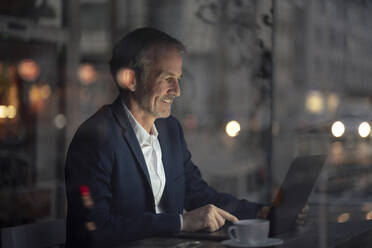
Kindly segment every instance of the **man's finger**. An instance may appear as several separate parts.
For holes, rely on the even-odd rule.
[[[225,218],[222,217],[218,212],[217,210],[215,213],[215,217],[218,225],[218,229],[221,227],[225,224]]]
[[[205,230],[209,232],[213,232],[218,229],[218,223],[216,219],[215,218],[211,218],[207,223],[206,229]]]
[[[309,212],[310,208],[308,204],[306,204],[302,210],[301,212],[305,214],[307,214]]]
[[[216,208],[217,211],[224,219],[234,223],[235,221],[236,223],[239,219],[233,215],[219,208]]]

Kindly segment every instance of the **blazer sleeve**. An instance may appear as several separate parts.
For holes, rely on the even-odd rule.
[[[191,154],[187,147],[182,128],[178,123],[183,157],[186,186],[185,195],[185,209],[188,211],[201,207],[208,204],[212,204],[233,214],[240,219],[251,218],[255,218],[258,211],[264,205],[238,199],[230,194],[218,192],[207,184],[202,177],[200,171],[196,165],[194,165],[191,159]]]
[[[70,240],[73,244],[67,247],[108,247],[120,244],[124,242],[164,233],[178,232],[180,229],[180,219],[178,214],[155,214],[151,212],[147,212],[134,216],[113,216],[110,211],[111,206],[110,204],[115,189],[111,187],[111,176],[113,172],[113,168],[116,162],[113,148],[109,145],[98,142],[92,138],[95,134],[91,133],[85,135],[77,134],[70,146],[67,157],[65,174],[68,205],[67,232],[67,240]],[[90,193],[91,202],[85,197],[86,204],[85,204],[79,188],[83,185],[88,186]]]

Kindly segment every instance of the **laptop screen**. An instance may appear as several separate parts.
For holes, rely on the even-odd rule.
[[[304,207],[321,171],[327,156],[325,155],[316,155],[312,156],[297,157],[292,163],[283,182],[274,199],[273,203],[273,207],[270,212],[270,236],[275,236],[289,231],[295,227],[295,222],[298,215]]]

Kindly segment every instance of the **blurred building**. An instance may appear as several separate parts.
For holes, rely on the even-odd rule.
[[[65,217],[64,162],[66,150],[77,126],[105,104],[111,103],[118,93],[110,75],[108,64],[114,42],[124,34],[138,27],[151,26],[161,29],[184,42],[188,51],[185,57],[183,79],[181,83],[181,97],[175,101],[174,114],[182,123],[194,162],[199,166],[208,183],[220,190],[255,201],[268,201],[272,190],[281,183],[292,159],[297,155],[342,152],[347,139],[335,139],[331,134],[331,124],[347,114],[359,112],[366,121],[372,121],[365,113],[371,106],[372,87],[369,83],[372,63],[371,1],[301,0],[249,0],[157,0],[79,0],[18,0],[0,2],[0,226],[20,224],[48,218]],[[370,154],[369,138],[363,139],[358,138],[348,148],[363,147],[358,151]],[[369,164],[369,157],[365,156],[365,164]]]
[[[271,18],[271,1],[178,1],[164,0],[155,2],[142,0],[124,1],[95,0],[67,1],[28,1],[18,0],[13,3],[0,3],[0,70],[2,77],[0,93],[1,156],[2,166],[1,187],[0,226],[15,225],[48,218],[65,217],[64,176],[64,162],[66,150],[78,125],[105,104],[111,103],[118,93],[110,75],[108,64],[114,42],[125,33],[142,26],[151,26],[164,30],[184,42],[188,50],[184,65],[184,78],[181,84],[182,96],[175,102],[174,113],[183,124],[186,137],[195,162],[201,169],[204,176],[210,184],[220,190],[253,200],[262,200],[263,183],[266,179],[267,154],[269,145],[266,141],[270,127],[271,27],[266,21]],[[234,120],[238,126],[231,128],[226,125]],[[20,202],[19,198],[27,199]]]
[[[280,182],[284,177],[291,160],[297,155],[326,153],[330,154],[328,174],[339,181],[345,176],[350,178],[337,186],[331,185],[335,180],[329,179],[329,186],[339,193],[341,198],[350,199],[350,194],[356,187],[354,181],[363,180],[359,178],[359,171],[364,171],[365,176],[370,177],[370,171],[360,169],[361,163],[365,167],[370,164],[371,158],[370,133],[364,138],[358,134],[358,126],[363,122],[371,123],[370,111],[371,107],[372,86],[369,82],[372,70],[371,53],[372,36],[370,30],[372,23],[371,15],[372,1],[347,1],[317,0],[315,1],[275,1],[274,59],[274,112],[273,137],[274,141],[273,156],[273,174],[276,181]],[[345,134],[339,138],[335,138],[331,133],[332,124],[337,121],[345,122]]]

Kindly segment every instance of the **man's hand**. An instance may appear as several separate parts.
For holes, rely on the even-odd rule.
[[[299,229],[303,228],[305,225],[305,221],[308,216],[309,208],[308,204],[307,206],[306,204],[305,206],[302,210],[297,216],[296,221],[296,228]],[[270,206],[263,206],[257,213],[256,218],[263,219],[267,219],[269,213],[272,207]]]
[[[302,209],[301,213],[298,214],[296,220],[296,227],[297,229],[301,229],[305,227],[305,220],[307,219],[309,211],[309,205],[306,204],[304,208]]]
[[[183,227],[182,231],[194,232],[195,231],[205,230],[209,232],[214,232],[220,228],[224,225],[226,220],[233,222],[239,221],[236,217],[225,211],[211,204],[207,205],[199,208],[185,213],[182,215],[183,221]]]

